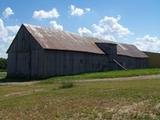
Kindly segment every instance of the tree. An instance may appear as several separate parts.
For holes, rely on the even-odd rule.
[[[0,58],[0,69],[6,69],[7,65],[7,60],[4,58]]]

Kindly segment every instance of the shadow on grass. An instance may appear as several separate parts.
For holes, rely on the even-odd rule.
[[[52,76],[40,78],[36,78],[22,77],[9,77],[6,75],[2,76],[0,78],[0,83],[4,83],[15,82],[32,82],[39,81],[43,81],[51,79],[53,79],[53,80],[57,78],[57,79],[62,77],[62,78],[66,76]]]
[[[15,82],[31,82],[44,80],[46,79],[36,79],[22,78],[15,78],[3,77],[5,78],[0,78],[0,83],[4,83]]]

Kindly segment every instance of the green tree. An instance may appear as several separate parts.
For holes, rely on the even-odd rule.
[[[7,60],[4,58],[0,58],[0,69],[6,69],[7,65]]]

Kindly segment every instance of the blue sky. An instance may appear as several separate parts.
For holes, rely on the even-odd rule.
[[[89,30],[89,34],[94,36],[103,38],[103,37],[110,38],[119,42],[131,43],[137,45],[140,49],[149,51],[160,52],[160,13],[159,15],[160,7],[160,0],[25,0],[0,0],[0,18],[3,22],[3,25],[6,29],[9,25],[15,28],[14,26],[19,26],[23,23],[39,25],[44,26],[52,26],[51,21],[54,21],[54,25],[61,25],[65,31],[69,31],[78,33],[78,29],[81,28],[81,34],[86,34],[86,29]],[[8,37],[7,35],[0,39],[0,56],[5,56],[4,52],[12,41],[11,39],[7,40],[9,35],[13,37],[16,33],[17,29],[15,31],[10,34],[8,30]],[[46,13],[52,10],[52,9],[56,9],[60,17],[47,17],[40,19],[33,17],[35,11],[39,12],[41,10],[45,11]],[[9,7],[11,9],[13,14],[10,14],[6,17],[4,17],[4,10]],[[77,11],[71,11],[71,5],[73,5],[75,10],[77,8],[83,10],[83,13],[78,15]],[[99,33],[98,29],[92,26],[93,24],[106,30],[104,33]],[[115,24],[117,29],[114,29],[113,26],[109,29],[116,32],[108,32],[107,27],[111,25],[111,24]],[[0,33],[2,30],[0,26]],[[76,12],[73,14],[70,12]],[[107,34],[107,37],[105,35],[103,34]],[[142,44],[146,43],[146,45]],[[152,50],[151,46],[152,44]]]

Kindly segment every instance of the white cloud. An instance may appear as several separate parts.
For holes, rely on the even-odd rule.
[[[51,27],[57,30],[61,30],[62,31],[63,30],[63,26],[59,24],[58,25],[56,21],[50,21],[50,23]]]
[[[51,9],[53,10],[47,11],[42,10],[36,11],[33,12],[33,17],[32,15],[33,18],[41,20],[42,19],[56,18],[58,18],[60,16],[56,8]]]
[[[19,31],[19,26],[17,25],[13,26],[6,26],[6,30],[7,29],[9,33],[13,33],[13,34],[17,33],[18,29]]]
[[[4,39],[8,34],[8,32],[5,27],[2,19],[0,19],[0,40],[4,40]]]
[[[15,13],[13,11],[10,7],[8,7],[2,12],[4,13],[2,13],[5,18],[7,18]]]
[[[94,24],[90,27],[93,29],[90,30],[86,28],[85,29],[79,28],[78,31],[82,36],[82,34],[86,35],[88,33],[94,37],[102,38],[103,39],[115,41],[117,38],[121,38],[126,36],[130,34],[133,34],[128,30],[129,29],[125,27],[120,24],[119,22],[121,18],[119,15],[117,18],[113,17],[110,17],[106,16],[97,23],[99,24]],[[91,33],[93,34],[90,34]]]
[[[6,53],[5,53],[7,49],[11,43],[13,39],[14,38],[17,31],[18,31],[19,27],[18,25],[12,26],[5,26],[3,21],[4,20],[0,19],[0,57],[6,57]]]
[[[81,26],[78,30],[78,33],[81,35],[87,35],[85,36],[89,35],[92,35],[92,32],[88,29],[84,27],[81,28]]]
[[[76,7],[73,5],[71,5],[70,8],[70,14],[73,16],[81,16],[91,11],[91,9],[89,8],[84,8],[84,9]]]
[[[154,52],[160,52],[160,38],[156,37],[153,37],[149,35],[145,35],[145,36],[141,38],[137,38],[136,41],[136,42],[133,43],[140,49],[140,50]]]
[[[92,10],[89,8],[85,8],[86,13],[87,12],[90,12]]]

